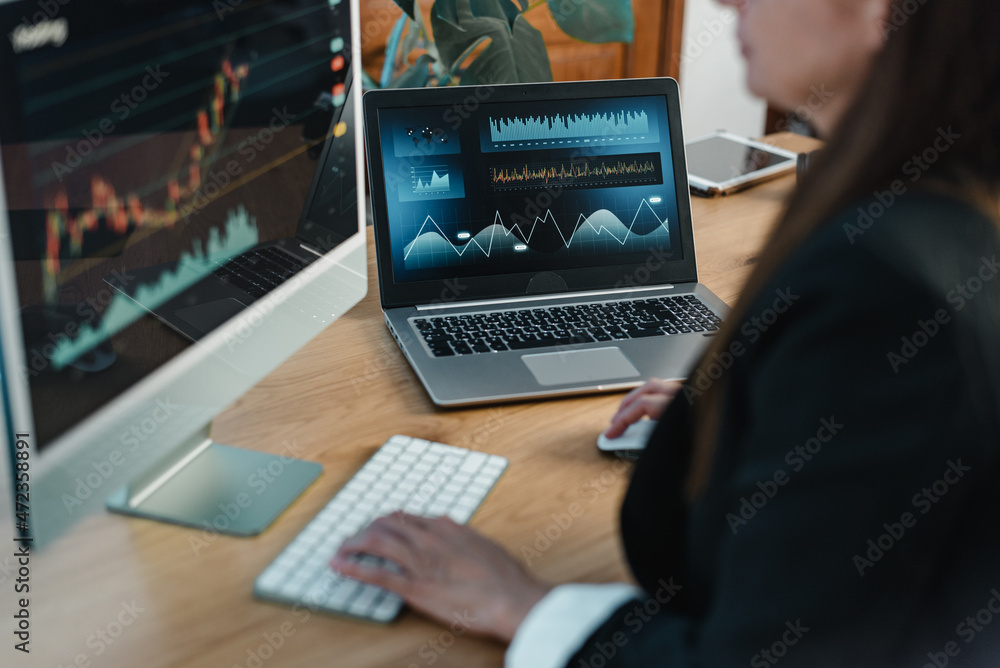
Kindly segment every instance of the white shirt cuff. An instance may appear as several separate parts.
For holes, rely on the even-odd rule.
[[[603,624],[612,613],[630,599],[644,597],[643,590],[624,584],[568,584],[556,587],[532,608],[519,627],[506,653],[504,668],[563,668],[591,635]]]

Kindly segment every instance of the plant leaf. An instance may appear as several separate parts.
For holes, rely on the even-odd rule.
[[[380,78],[380,83],[382,87],[387,87],[391,79],[396,66],[396,53],[400,43],[400,39],[408,17],[404,15],[399,17],[392,30],[386,46],[384,63]]]
[[[487,36],[481,36],[473,41],[456,59],[449,69],[449,75],[455,75],[456,71],[471,53],[484,42],[489,42],[490,38]]]
[[[552,81],[551,66],[542,34],[536,29],[521,15],[514,22],[512,32],[504,49],[494,49],[494,45],[487,49],[461,74],[461,84],[522,83],[544,81]],[[511,63],[513,63],[513,73],[511,73]]]
[[[434,60],[427,54],[422,54],[413,65],[401,74],[389,84],[388,88],[421,88],[426,86],[429,80],[430,73],[428,65]]]
[[[415,0],[393,0],[404,12],[410,19],[415,19]]]
[[[470,0],[470,9],[473,16],[480,17],[486,16],[506,20],[510,26],[512,31],[514,22],[521,13],[511,0]]]
[[[431,18],[432,30],[436,17],[456,28],[459,28],[459,20],[457,6],[457,0],[436,0],[432,9]],[[436,30],[435,32],[435,40],[436,38]]]
[[[403,61],[408,62],[410,53],[419,46],[421,34],[420,27],[417,21],[411,20],[407,22],[406,30],[400,46],[400,54]]]
[[[489,44],[460,75],[461,82],[482,84],[551,81],[551,69],[543,37],[520,13],[511,25],[506,18],[472,15],[470,0],[459,0],[457,6],[460,25],[456,28],[442,19],[432,16],[432,28],[441,58],[441,65],[452,70],[458,68],[476,45],[485,38],[490,40]]]
[[[633,42],[635,21],[630,0],[546,0],[556,22],[564,32],[574,38],[593,43],[620,42]]]

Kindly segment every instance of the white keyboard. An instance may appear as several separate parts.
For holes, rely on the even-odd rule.
[[[386,442],[255,580],[254,593],[258,598],[381,622],[391,621],[400,611],[403,603],[398,596],[378,587],[364,584],[336,573],[329,567],[329,562],[345,539],[357,533],[375,519],[397,510],[428,517],[448,515],[457,523],[467,523],[509,464],[505,458],[396,434]],[[364,557],[362,563],[383,564],[377,557]]]

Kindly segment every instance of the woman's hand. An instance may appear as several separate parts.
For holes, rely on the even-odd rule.
[[[333,568],[344,575],[395,592],[413,608],[445,624],[461,620],[470,632],[493,637],[509,642],[523,619],[534,605],[548,593],[550,587],[538,581],[517,561],[497,544],[467,527],[457,524],[449,518],[426,518],[397,512],[376,520],[359,534],[346,540],[330,564]],[[399,566],[398,571],[359,564],[349,558],[366,554],[381,557]]]
[[[655,420],[659,419],[667,407],[683,386],[680,382],[651,379],[642,386],[633,390],[624,398],[605,433],[608,438],[616,438],[625,432],[627,427],[645,417]]]

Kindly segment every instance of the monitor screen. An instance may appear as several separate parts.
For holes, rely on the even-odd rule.
[[[192,1],[108,0],[101,2],[50,3],[58,10],[46,15],[37,2],[0,3],[0,108],[0,145],[25,349],[24,370],[29,383],[37,443],[41,449],[193,344],[111,286],[126,285],[147,307],[182,295],[230,259],[264,241],[299,237],[326,252],[357,229],[354,119],[343,111],[354,94],[350,81],[351,35],[348,4],[323,0],[216,2]]]
[[[520,102],[477,101],[476,105],[379,109],[378,118],[394,282],[405,283],[453,278],[618,266],[644,262],[653,248],[675,261],[683,258],[666,97],[651,95]]]

